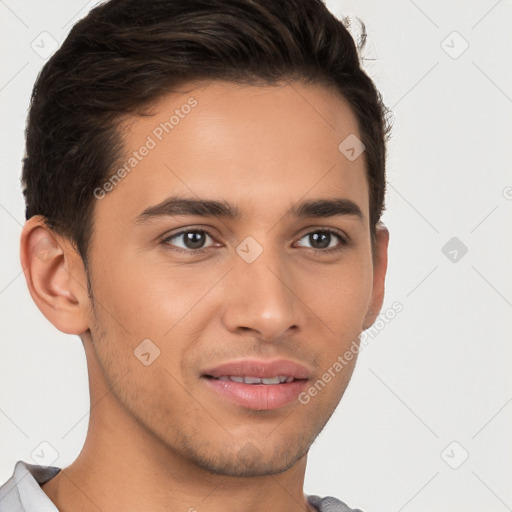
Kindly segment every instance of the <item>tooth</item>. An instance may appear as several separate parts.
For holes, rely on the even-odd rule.
[[[260,384],[262,381],[263,380],[258,377],[246,376],[243,378],[243,382],[244,382],[247,384]]]
[[[261,381],[264,384],[279,384],[280,382],[280,380],[278,376],[270,378],[262,378]]]
[[[263,378],[252,376],[227,376],[223,375],[218,377],[217,379],[223,381],[231,380],[231,381],[239,383],[254,384],[258,384],[273,385],[283,383],[287,383],[291,382],[296,379],[292,377],[288,377],[283,375],[280,375],[268,378]]]

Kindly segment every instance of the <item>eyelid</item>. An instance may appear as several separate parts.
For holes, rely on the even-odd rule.
[[[320,233],[318,232],[327,233],[333,235],[339,239],[339,243],[337,246],[324,249],[318,249],[311,247],[305,247],[308,249],[317,253],[331,254],[340,251],[350,244],[350,237],[340,230],[336,228],[330,227],[309,227],[307,231],[302,234],[298,239],[299,241],[303,238],[313,233]]]
[[[303,232],[304,233],[297,238],[300,239],[309,234],[319,232],[325,232],[329,233],[334,234],[340,237],[343,241],[348,243],[350,241],[350,237],[343,231],[338,228],[330,226],[312,226],[314,227],[309,227]]]
[[[204,233],[208,236],[215,242],[215,237],[210,231],[210,230],[204,227],[186,226],[188,227],[181,228],[177,231],[164,235],[160,242],[162,244],[171,246],[173,244],[167,243],[169,239],[172,239],[178,237],[187,233],[194,232]],[[215,246],[215,244],[210,246],[197,249],[186,249],[174,246],[172,250],[176,251],[190,254],[194,253],[199,254]]]

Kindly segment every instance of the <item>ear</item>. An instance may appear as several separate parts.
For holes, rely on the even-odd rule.
[[[368,329],[375,321],[381,310],[384,298],[385,286],[385,280],[387,268],[389,236],[389,231],[382,222],[378,222],[376,229],[375,256],[373,262],[373,286],[370,304],[364,320],[363,330]]]
[[[42,313],[56,328],[65,333],[72,334],[81,334],[88,330],[87,313],[90,301],[87,291],[87,281],[85,269],[81,258],[68,239],[58,235],[45,225],[43,216],[38,215],[32,217],[25,223],[20,240],[20,256],[22,266],[30,293],[34,301]]]

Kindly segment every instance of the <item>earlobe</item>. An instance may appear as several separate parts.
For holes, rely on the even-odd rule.
[[[375,321],[380,312],[384,300],[385,284],[385,280],[387,269],[388,254],[389,232],[383,223],[379,222],[377,225],[376,236],[375,258],[373,264],[373,286],[370,306],[368,309],[363,326],[363,330],[368,329]]]
[[[20,238],[20,256],[22,266],[30,293],[34,301],[45,317],[60,331],[70,334],[81,334],[88,329],[86,312],[88,307],[88,295],[84,287],[85,273],[81,264],[81,259],[67,239],[59,236],[45,225],[43,217],[39,216],[34,216],[26,222]]]

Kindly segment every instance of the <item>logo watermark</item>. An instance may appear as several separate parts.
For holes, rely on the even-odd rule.
[[[359,342],[357,340],[353,340],[350,347],[343,354],[338,356],[331,366],[308,389],[300,393],[297,400],[302,404],[308,404],[312,397],[316,396],[334,377],[342,371],[345,366],[357,356],[358,352],[368,344],[370,340],[374,339],[403,309],[403,305],[396,300],[389,308],[380,314],[372,326],[361,334],[358,338]]]
[[[116,185],[138,165],[165,137],[168,134],[192,111],[192,109],[198,105],[198,100],[191,96],[180,108],[174,110],[174,113],[170,116],[168,120],[161,123],[153,129],[152,133],[147,136],[145,143],[132,153],[111,177],[100,187],[95,188],[93,194],[96,199],[103,199],[107,193],[114,189]]]

